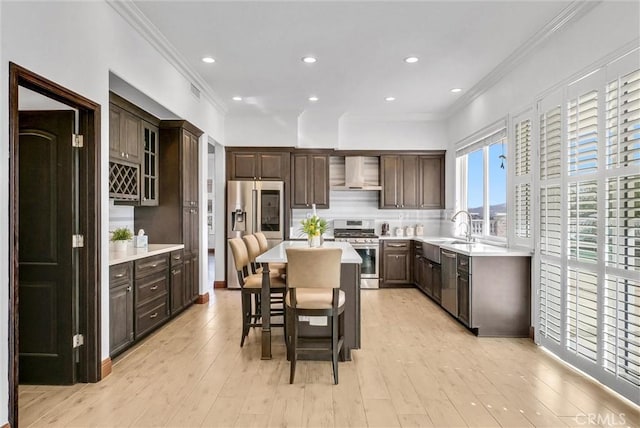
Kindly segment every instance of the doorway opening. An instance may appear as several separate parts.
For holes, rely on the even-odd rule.
[[[79,382],[96,382],[101,379],[100,340],[100,169],[99,164],[100,142],[100,105],[15,64],[10,63],[9,68],[9,197],[10,201],[9,236],[9,424],[14,427],[18,421],[18,385],[21,381],[32,383],[65,384]]]

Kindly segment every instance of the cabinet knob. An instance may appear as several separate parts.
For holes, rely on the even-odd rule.
[[[148,199],[145,197],[143,197],[142,200],[145,201]]]
[[[121,157],[125,157],[125,153],[123,152],[121,152]]]
[[[127,154],[124,156],[128,159],[129,158],[129,154]]]

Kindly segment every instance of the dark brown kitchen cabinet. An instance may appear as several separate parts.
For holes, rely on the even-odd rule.
[[[134,296],[135,308],[135,323],[134,327],[136,340],[145,335],[157,327],[169,318],[169,282],[168,271],[170,264],[168,252],[160,255],[143,258],[134,261],[134,266],[135,278],[134,282],[135,292]]]
[[[186,278],[184,263],[184,254],[183,250],[176,250],[171,252],[170,257],[170,308],[172,317],[187,306],[188,307],[185,288]]]
[[[110,103],[110,121],[109,126],[110,134],[109,145],[111,158],[132,163],[140,163],[140,140],[142,125],[142,121],[139,117],[116,105]]]
[[[276,152],[234,151],[229,153],[227,158],[228,178],[230,180],[286,180],[288,176],[290,152]]]
[[[380,159],[381,164],[380,169],[382,188],[380,200],[380,208],[387,209],[425,209],[444,208],[444,152],[431,155],[383,155]]]
[[[318,208],[329,209],[329,156],[325,154],[300,154],[296,153],[291,155],[291,208],[310,208],[314,204]]]
[[[159,142],[159,138],[158,127],[143,120],[142,125],[142,136],[143,146],[142,150],[143,154],[141,174],[141,199],[140,204],[147,206],[155,206],[158,204],[159,172],[158,168]]]
[[[470,265],[471,259],[468,255],[458,254],[457,257],[457,276],[458,308],[458,318],[465,326],[469,327],[471,326],[470,313],[471,302],[470,301],[470,287],[471,283],[470,270]]]
[[[135,229],[143,228],[149,236],[149,242],[166,244],[183,243],[185,247],[183,255],[184,268],[184,289],[189,297],[186,301],[192,302],[199,292],[199,276],[191,273],[187,270],[187,262],[198,270],[199,243],[198,162],[198,138],[203,132],[185,121],[177,120],[160,122],[160,146],[159,167],[162,172],[158,190],[162,196],[157,207],[137,207],[134,213]]]
[[[444,194],[445,170],[445,158],[443,154],[439,155],[420,156],[418,159],[419,168],[418,181],[419,185],[418,202],[418,208],[423,209],[444,209],[445,205]]]
[[[412,283],[411,267],[412,262],[411,257],[411,240],[384,240],[382,246],[382,263],[381,270],[382,276],[381,287],[407,286]]]
[[[432,273],[427,276],[431,278],[431,295],[434,300],[439,303],[441,302],[442,278],[441,265],[434,263],[430,262],[427,264],[428,268],[426,269]]]
[[[132,266],[132,262],[117,264],[110,267],[109,298],[109,318],[110,356],[114,356],[130,346],[134,341],[134,300]]]
[[[417,208],[418,185],[417,178],[418,163],[416,156],[390,156],[386,155],[381,157],[381,168],[380,168],[382,187],[382,191],[380,201],[380,208],[397,208],[413,209]]]

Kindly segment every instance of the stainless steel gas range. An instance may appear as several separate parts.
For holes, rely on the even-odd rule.
[[[373,221],[363,220],[334,220],[334,236],[336,241],[347,242],[351,244],[361,257],[363,261],[361,267],[361,288],[379,288],[379,237],[375,234]]]

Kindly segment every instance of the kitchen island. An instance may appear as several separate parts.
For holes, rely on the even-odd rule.
[[[342,249],[341,270],[341,290],[345,291],[344,332],[344,342],[341,354],[341,360],[351,360],[351,349],[359,349],[361,340],[360,331],[361,327],[360,316],[360,274],[362,259],[349,243],[343,242],[325,242],[322,247],[337,248]],[[266,267],[263,271],[263,278],[261,302],[262,320],[262,359],[271,359],[271,323],[270,316],[269,271]],[[284,241],[256,258],[257,263],[287,263],[286,248],[309,246],[306,241]],[[300,331],[301,335],[314,336],[330,336],[329,326],[309,325],[302,324]]]

